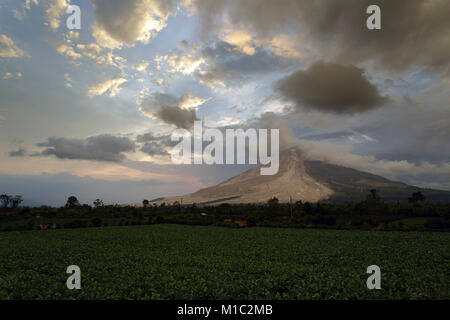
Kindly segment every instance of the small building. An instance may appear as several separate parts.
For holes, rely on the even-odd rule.
[[[247,222],[244,220],[235,220],[234,222],[236,226],[240,228],[244,228],[248,227]]]

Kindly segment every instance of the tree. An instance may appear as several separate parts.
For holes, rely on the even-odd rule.
[[[303,206],[304,211],[308,214],[310,214],[312,210],[312,206],[309,202],[305,202]]]
[[[371,204],[375,204],[379,203],[380,199],[380,196],[378,194],[376,189],[371,189],[369,194],[368,194],[366,198],[366,202]]]
[[[96,217],[97,218],[94,218],[91,220],[92,226],[97,227],[101,227],[102,223],[102,220],[100,218]]]
[[[75,196],[70,196],[67,201],[66,206],[66,208],[71,208],[75,207],[80,206],[80,204],[78,200]]]
[[[10,200],[10,196],[5,194],[1,194],[3,195],[0,195],[0,201],[2,202],[2,206],[3,208],[7,208],[9,206]]]
[[[144,199],[142,203],[143,203],[144,208],[145,208],[149,205],[149,201],[146,199]]]
[[[104,205],[104,204],[102,200],[100,199],[96,199],[93,203],[95,207],[96,208],[105,206]]]
[[[416,205],[420,202],[423,201],[425,201],[426,198],[425,197],[421,192],[422,191],[416,191],[418,192],[413,192],[411,197],[408,198],[408,202],[413,204]]]
[[[275,197],[273,197],[268,200],[268,204],[271,205],[275,206],[279,204],[279,200],[278,198],[274,196]]]
[[[21,202],[23,202],[23,199],[21,195],[18,195],[10,197],[11,208],[12,207],[14,209],[18,207]]]

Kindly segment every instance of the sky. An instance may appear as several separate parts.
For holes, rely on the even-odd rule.
[[[347,166],[418,186],[450,190],[450,2],[446,0],[379,0],[316,1],[298,0],[127,0],[0,0],[0,193],[24,195],[25,205],[63,205],[70,195],[76,195],[81,203],[90,203],[98,197],[110,204],[139,203],[143,200],[189,193],[218,183],[249,168],[245,165],[173,165],[170,160],[170,133],[177,128],[191,130],[194,120],[203,120],[205,126],[212,128],[279,128],[281,148],[296,145],[306,158]],[[368,30],[366,7],[375,3],[381,8],[381,30]],[[66,25],[68,5],[78,5],[81,10],[81,29],[70,30]]]

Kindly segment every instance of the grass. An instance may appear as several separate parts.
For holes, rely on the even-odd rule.
[[[239,229],[161,224],[160,225],[18,232],[0,233],[0,299],[438,299],[450,299],[450,234],[426,232],[391,232],[257,228]],[[68,265],[78,265],[81,269],[82,290],[67,290],[65,283],[67,278],[66,269]],[[381,290],[368,290],[366,286],[366,267],[374,264],[381,268]]]

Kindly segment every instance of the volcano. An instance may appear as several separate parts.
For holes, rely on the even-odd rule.
[[[260,175],[260,169],[261,165],[257,165],[249,170],[215,186],[205,188],[184,196],[159,199],[159,202],[165,202],[169,204],[178,201],[184,204],[209,204],[213,205],[224,203],[262,203],[273,197],[278,198],[280,202],[298,201],[309,202],[327,201],[340,203],[345,202],[357,202],[363,200],[371,189],[376,189],[382,200],[388,202],[406,202],[413,192],[421,191],[429,202],[450,202],[450,191],[445,191],[419,188],[400,182],[392,181],[377,175],[319,161],[305,159],[297,148],[291,148],[280,153],[279,170],[276,175]]]

